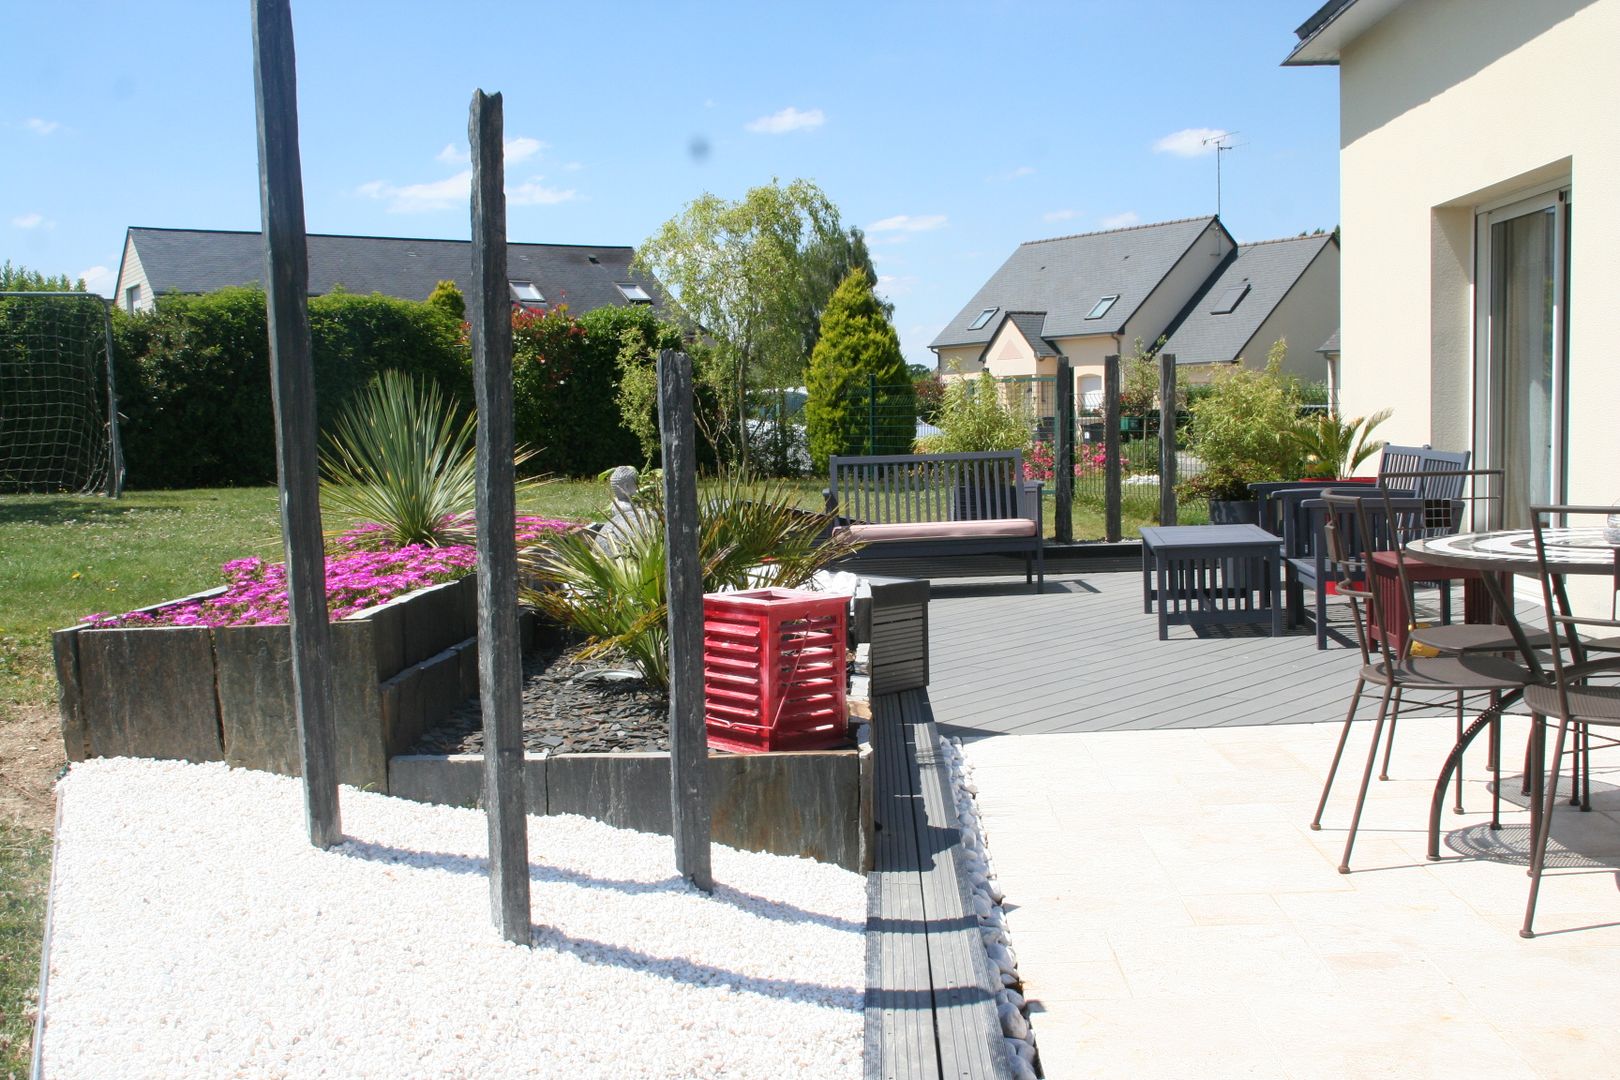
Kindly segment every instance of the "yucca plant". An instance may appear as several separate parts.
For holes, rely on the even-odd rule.
[[[383,525],[373,536],[379,541],[398,545],[417,544],[441,546],[475,541],[474,510],[476,495],[475,419],[470,415],[459,422],[439,387],[395,371],[385,371],[338,412],[321,454],[323,503],[342,515]],[[531,455],[527,451],[517,457],[519,462]]]
[[[1286,432],[1287,439],[1301,457],[1303,477],[1311,479],[1338,479],[1350,476],[1370,456],[1383,448],[1385,441],[1369,439],[1370,433],[1393,413],[1386,409],[1368,416],[1346,420],[1327,412],[1299,419],[1293,428]]]
[[[526,551],[523,601],[587,636],[586,656],[616,653],[625,657],[652,686],[666,690],[669,680],[664,513],[656,496],[621,520],[610,541],[582,533],[559,534]],[[793,488],[769,482],[756,485],[735,477],[702,489],[699,500],[699,549],[705,592],[731,588],[799,587],[815,573],[854,549],[845,541],[819,541],[833,520],[827,513],[798,510]]]

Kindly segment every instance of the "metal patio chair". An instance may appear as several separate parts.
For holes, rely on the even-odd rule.
[[[1390,533],[1380,497],[1331,494],[1323,495],[1326,513],[1323,522],[1324,538],[1340,596],[1348,600],[1362,658],[1350,704],[1311,828],[1318,830],[1363,693],[1369,685],[1381,688],[1380,703],[1339,871],[1349,874],[1350,860],[1386,720],[1397,692],[1407,708],[1454,707],[1460,732],[1466,694],[1483,692],[1493,695],[1487,712],[1499,712],[1501,697],[1524,686],[1530,675],[1524,668],[1501,657],[1477,654],[1420,658],[1394,649],[1390,635],[1374,636],[1371,627],[1389,625],[1397,613],[1385,611],[1380,589],[1369,587],[1368,552],[1379,550],[1380,540]],[[1420,508],[1424,500],[1402,499],[1393,502],[1401,510]],[[1443,695],[1447,700],[1429,698],[1434,694]]]
[[[1531,506],[1538,573],[1547,625],[1553,682],[1527,686],[1524,697],[1533,721],[1532,800],[1539,800],[1539,813],[1532,818],[1529,892],[1521,937],[1534,937],[1533,921],[1549,844],[1561,763],[1567,737],[1573,729],[1576,761],[1590,751],[1591,727],[1620,728],[1620,686],[1592,681],[1596,678],[1620,676],[1620,661],[1612,657],[1594,661],[1588,657],[1593,644],[1579,636],[1583,627],[1602,630],[1611,641],[1620,624],[1614,603],[1620,595],[1620,538],[1606,537],[1601,526],[1613,508],[1565,505]],[[1593,541],[1617,545],[1608,616],[1574,614],[1560,573],[1549,570],[1546,537],[1548,526],[1558,520],[1573,529],[1592,524]],[[1582,769],[1573,786],[1571,803],[1590,807],[1590,767]],[[1544,768],[1546,726],[1554,719],[1558,721],[1550,772]]]

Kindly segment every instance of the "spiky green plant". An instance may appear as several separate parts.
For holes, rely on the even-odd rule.
[[[475,420],[470,416],[458,422],[449,403],[434,383],[417,381],[400,372],[384,371],[337,414],[321,454],[323,503],[339,514],[385,526],[376,538],[401,545],[417,543],[437,546],[474,542],[473,512],[476,494]]]
[[[582,533],[557,534],[525,552],[524,602],[586,635],[588,657],[617,652],[635,666],[649,683],[663,690],[669,682],[665,525],[662,507],[655,497],[653,505],[638,507],[620,521],[610,541]],[[793,488],[768,482],[756,486],[739,476],[702,489],[699,501],[699,550],[705,592],[729,588],[793,588],[804,584],[818,571],[854,550],[847,542],[819,540],[833,522],[830,515],[798,509]]]
[[[1303,476],[1312,479],[1339,479],[1353,474],[1355,469],[1385,445],[1385,441],[1369,439],[1370,433],[1393,413],[1391,409],[1385,409],[1366,417],[1357,417],[1347,421],[1326,411],[1300,420],[1285,433],[1290,443],[1301,457]]]

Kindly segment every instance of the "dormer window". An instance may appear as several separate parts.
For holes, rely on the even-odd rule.
[[[999,309],[998,307],[992,307],[982,310],[980,313],[968,327],[967,330],[979,330],[986,326],[990,320]]]
[[[1085,317],[1088,321],[1104,317],[1119,298],[1118,293],[1101,297]]]
[[[542,293],[532,281],[514,281],[509,282],[512,296],[515,301],[521,304],[528,305],[544,304],[545,299]]]
[[[1230,314],[1244,298],[1250,289],[1250,285],[1247,281],[1224,289],[1210,310],[1211,314]]]
[[[652,298],[648,292],[639,284],[627,282],[616,282],[617,287],[626,300],[633,304],[652,304]]]

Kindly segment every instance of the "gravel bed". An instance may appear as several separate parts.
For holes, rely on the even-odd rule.
[[[663,692],[651,688],[638,674],[610,658],[580,660],[580,645],[540,645],[524,657],[523,720],[525,750],[532,752],[581,753],[668,751],[668,701]],[[468,698],[448,719],[425,733],[408,752],[414,754],[483,753],[483,738],[479,696]]]
[[[306,841],[301,785],[294,779],[212,765],[113,758],[77,763],[62,782],[43,1058],[49,1077],[687,1077],[858,1077],[862,1073],[865,887],[863,876],[812,861],[714,847],[715,896],[702,896],[674,875],[671,841],[565,815],[528,819],[534,933],[530,948],[504,942],[490,924],[485,816],[476,811],[419,804],[343,788],[344,845],[323,853]]]

